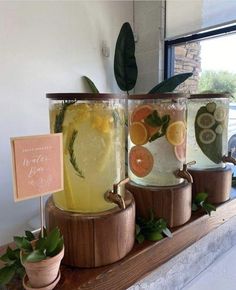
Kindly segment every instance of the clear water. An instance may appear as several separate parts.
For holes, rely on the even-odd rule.
[[[195,126],[196,116],[198,111],[201,107],[205,107],[208,104],[214,102],[217,108],[221,107],[225,111],[225,115],[223,120],[218,123],[222,125],[222,132],[221,136],[222,144],[222,149],[220,153],[222,157],[227,154],[227,143],[228,121],[228,114],[229,108],[228,99],[223,98],[221,99],[215,98],[217,99],[208,98],[210,99],[190,99],[188,102],[188,107],[187,130],[187,162],[194,160],[196,161],[196,164],[190,167],[197,169],[223,168],[226,165],[221,161],[216,163],[209,158],[198,145],[195,132]],[[215,151],[217,149],[211,144],[209,144],[209,150]],[[214,112],[213,115],[214,117]]]

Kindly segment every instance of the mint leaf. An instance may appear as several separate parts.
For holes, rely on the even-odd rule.
[[[58,228],[57,227],[55,228],[48,234],[46,244],[46,254],[49,255],[55,250],[58,244],[60,237],[60,232]]]
[[[170,238],[172,238],[172,234],[168,228],[165,228],[162,230],[165,235]]]
[[[216,207],[214,205],[207,203],[203,203],[202,207],[204,208],[209,215],[211,215],[212,210],[213,211],[216,211]]]
[[[194,199],[194,202],[198,204],[202,203],[201,202],[206,200],[208,196],[208,194],[204,192],[200,193],[198,193]]]
[[[33,233],[29,231],[25,231],[25,234],[28,241],[32,241],[35,240],[35,237]]]
[[[140,234],[137,236],[136,235],[136,240],[137,240],[140,245],[145,239],[144,235]]]
[[[164,238],[163,237],[163,236],[160,232],[156,231],[158,232],[154,232],[146,233],[145,238],[150,241],[158,241]]]

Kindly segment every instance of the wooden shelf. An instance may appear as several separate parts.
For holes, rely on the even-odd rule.
[[[206,214],[194,213],[190,221],[186,224],[180,227],[172,229],[173,235],[171,239],[167,238],[155,243],[146,241],[140,245],[136,243],[131,253],[120,261],[108,266],[90,269],[82,269],[63,266],[61,268],[62,277],[59,283],[55,289],[62,290],[75,290],[79,289],[88,290],[113,290],[126,289],[140,279],[159,266],[164,263],[189,246],[236,215],[236,190],[232,191],[231,199],[217,207],[217,211],[212,213],[210,217]],[[17,290],[22,288],[19,281],[11,284],[7,289]],[[0,254],[4,249],[4,247],[0,248]]]

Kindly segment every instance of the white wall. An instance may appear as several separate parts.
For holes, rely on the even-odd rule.
[[[138,77],[137,83],[135,89],[135,93],[146,93],[162,80],[163,80],[164,50],[164,0],[147,1],[143,1],[135,0],[134,11],[135,27],[135,31],[137,35],[136,52],[137,63],[139,72]]]
[[[0,244],[10,241],[12,235],[22,230],[29,219],[38,213],[38,199],[25,202],[13,203],[11,164],[10,148],[9,141],[10,136],[17,136],[49,133],[48,118],[48,103],[45,97],[45,92],[63,92],[84,91],[84,87],[80,79],[82,75],[87,75],[93,79],[102,92],[118,91],[113,75],[113,59],[115,43],[122,23],[126,21],[132,22],[132,1],[110,1],[105,2],[77,1],[68,2],[58,1],[32,1],[4,2],[0,1],[0,106],[1,110],[0,117],[1,122],[0,133]],[[108,59],[101,55],[101,43],[106,41],[111,50],[111,55]]]

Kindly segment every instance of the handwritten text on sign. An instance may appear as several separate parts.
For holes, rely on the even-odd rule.
[[[51,134],[49,135],[45,135],[24,137],[12,138],[11,141],[12,145],[14,182],[14,193],[16,201],[30,198],[62,190],[63,188],[63,167],[62,144],[62,134]]]

